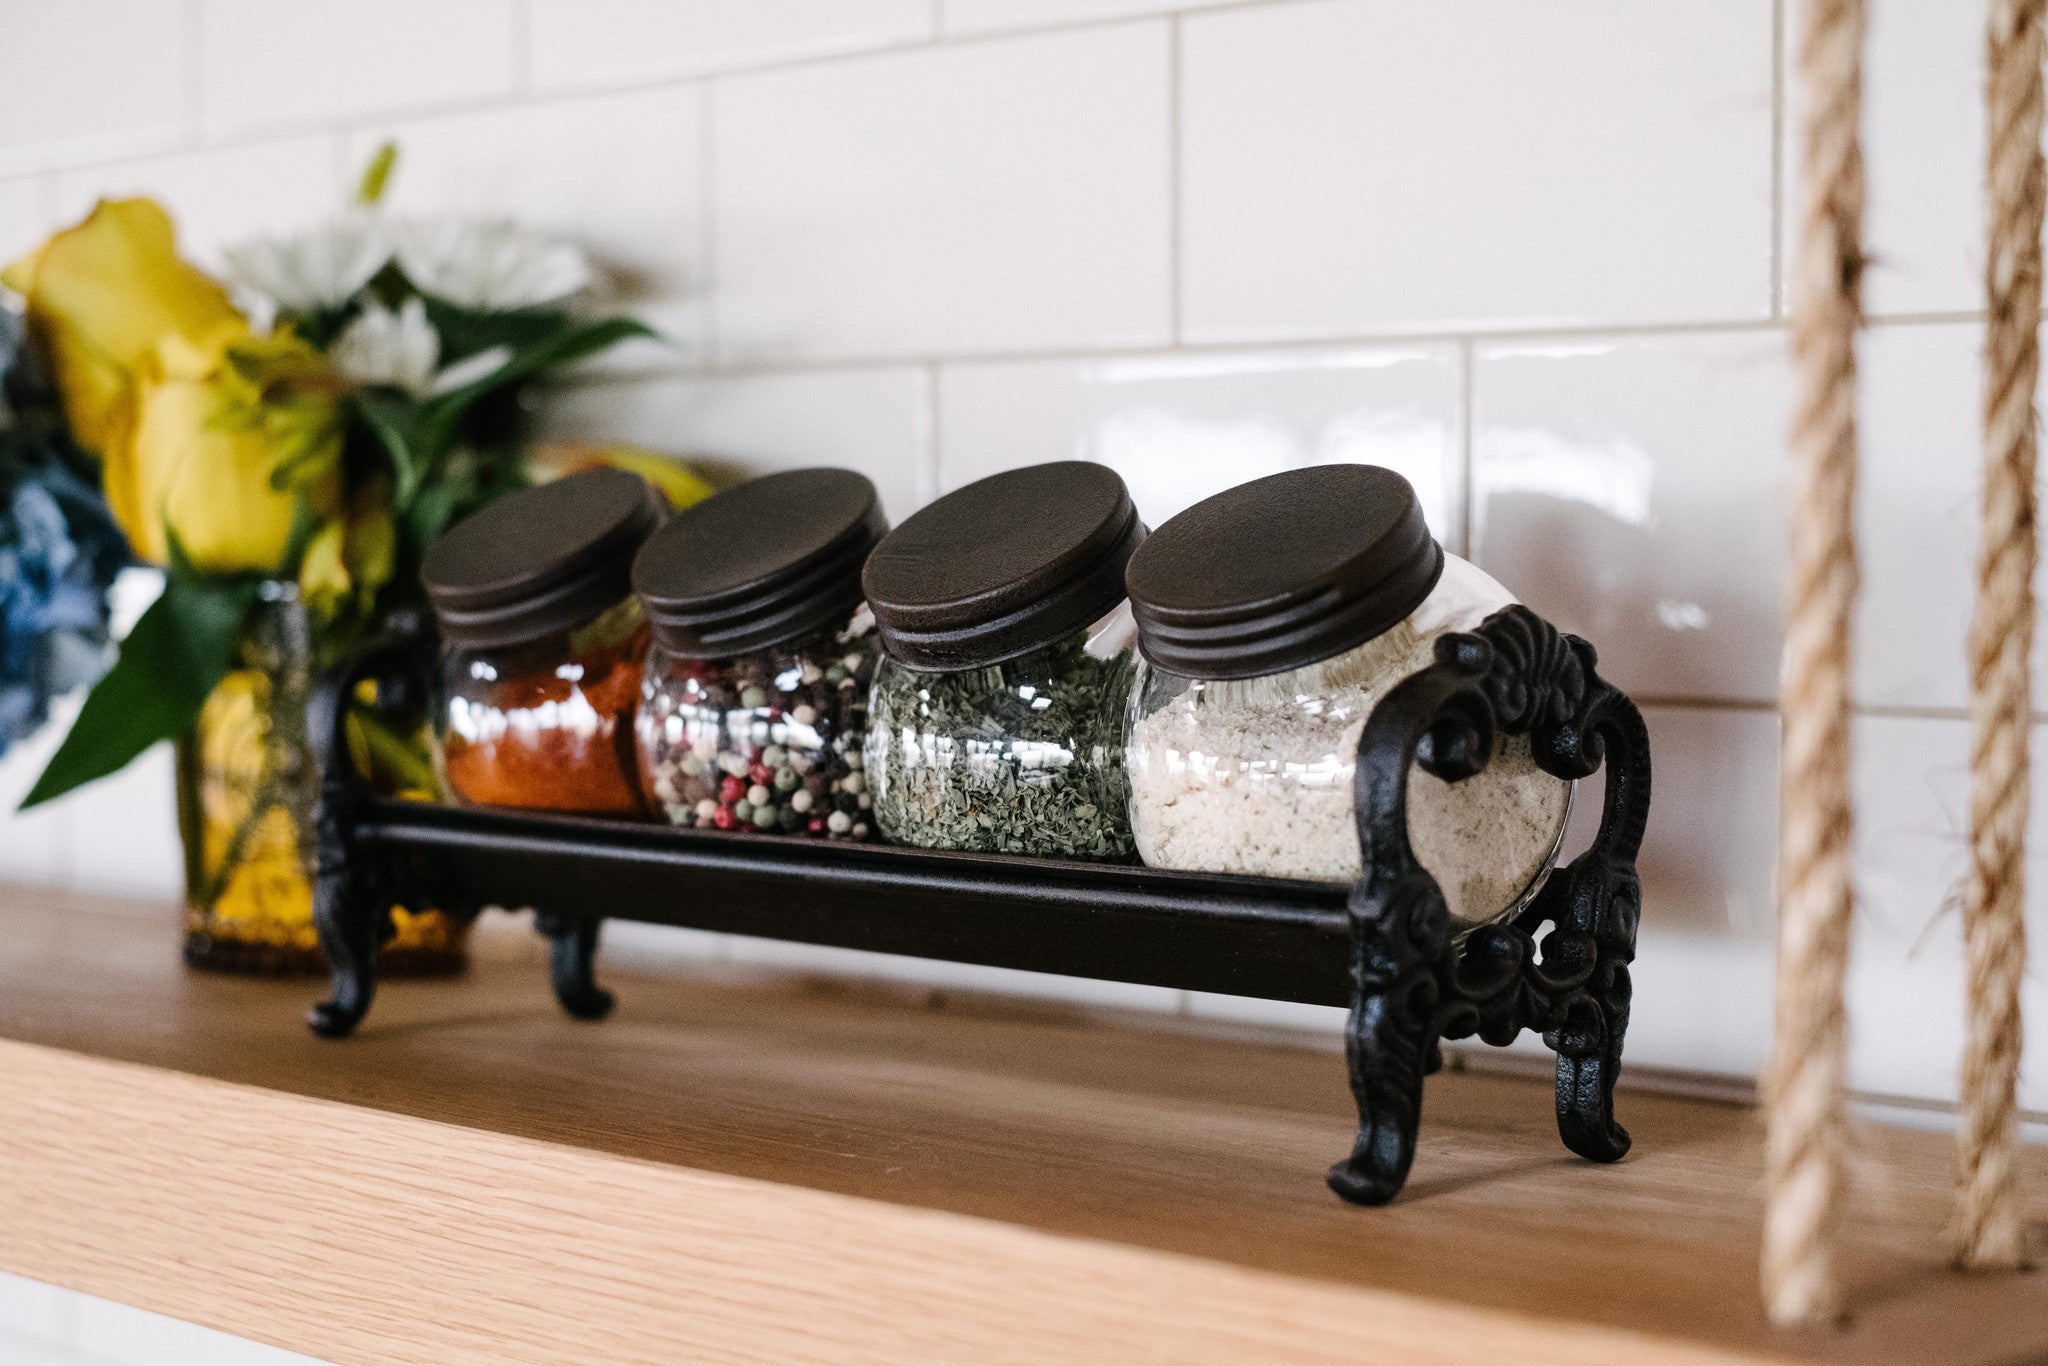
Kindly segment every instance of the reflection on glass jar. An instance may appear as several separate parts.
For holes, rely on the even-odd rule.
[[[930,848],[1068,858],[1125,859],[1132,853],[1121,729],[1132,669],[1124,604],[1124,568],[1147,533],[1120,477],[1103,465],[1068,460],[1006,471],[954,490],[907,520],[876,547],[862,576],[885,652],[870,705],[866,763],[881,831],[891,840]]]
[[[650,803],[676,825],[735,833],[865,841],[876,836],[861,747],[878,649],[872,616],[862,603],[860,567],[888,526],[872,481],[852,470],[818,467],[779,472],[734,486],[686,509],[646,542],[633,564],[632,583],[653,628],[637,728],[641,778]]]
[[[457,800],[478,805],[622,816],[643,815],[631,727],[650,633],[640,606],[629,590],[632,557],[661,521],[661,497],[639,476],[610,468],[585,471],[499,499],[455,526],[427,553],[421,577],[445,642],[436,728],[443,778]]]
[[[864,611],[856,623],[801,640],[712,661],[669,653],[657,642],[649,653],[637,723],[638,749],[646,791],[672,823],[696,828],[861,840],[874,837],[862,748],[867,716],[867,698],[878,652]]]
[[[1344,882],[1362,873],[1354,785],[1357,746],[1371,712],[1398,683],[1434,663],[1436,641],[1449,632],[1471,629],[1515,599],[1465,560],[1444,554],[1427,532],[1412,491],[1400,476],[1368,466],[1326,466],[1281,474],[1216,496],[1163,526],[1132,559],[1130,583],[1143,660],[1130,696],[1128,761],[1133,832],[1139,853],[1150,866]],[[1569,811],[1572,785],[1537,768],[1527,738],[1502,736],[1486,769],[1453,785],[1414,767],[1407,782],[1408,839],[1418,859],[1438,880],[1453,918],[1471,925],[1506,915],[1535,892],[1555,859]]]
[[[1128,650],[1102,661],[1086,653],[1081,635],[1013,660],[949,673],[924,673],[887,658],[881,664],[870,708],[867,759],[881,831],[892,840],[925,847],[1059,857],[1125,859],[1132,851],[1122,750],[1122,705],[1130,686],[1132,664]]]
[[[642,812],[632,748],[631,720],[638,697],[648,634],[636,602],[628,598],[577,630],[497,649],[451,648],[443,658],[440,748],[447,787],[457,798],[470,804],[634,816]]]

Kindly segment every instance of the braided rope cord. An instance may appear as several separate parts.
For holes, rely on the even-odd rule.
[[[1767,1204],[1761,1270],[1766,1309],[1774,1323],[1812,1323],[1839,1317],[1842,1303],[1836,1260],[1844,1200],[1846,1023],[1843,993],[1852,910],[1849,756],[1851,619],[1859,583],[1853,516],[1857,466],[1855,335],[1860,326],[1864,176],[1860,133],[1865,12],[1864,0],[1806,0],[1799,35],[1798,73],[1805,95],[1800,134],[1802,172],[1792,294],[1792,344],[1798,386],[1790,433],[1793,479],[1781,716],[1780,926],[1773,1056],[1765,1079]]]
[[[1992,0],[1986,50],[1987,188],[1987,326],[1984,375],[1984,478],[1976,603],[1969,640],[1972,726],[1970,856],[1964,898],[1968,1020],[1959,1091],[1957,1254],[1959,1264],[1970,1269],[2016,1269],[2024,1262],[2017,1175],[2017,1080],[2022,1040],[2019,995],[2025,963],[2024,866],[2029,800],[2030,659],[2034,618],[2036,417],[2042,282],[2042,225],[2048,182],[2042,156],[2044,0]]]

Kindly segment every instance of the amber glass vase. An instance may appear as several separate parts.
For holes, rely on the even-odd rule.
[[[313,820],[321,781],[306,734],[306,706],[314,680],[328,653],[292,584],[268,585],[243,630],[235,664],[208,698],[194,727],[178,744],[177,793],[187,886],[186,961],[196,968],[257,975],[310,975],[326,971],[312,917]],[[438,798],[424,728],[394,725],[365,704],[348,714],[348,760],[393,795],[424,800]],[[380,970],[387,975],[432,975],[459,971],[465,963],[466,926],[435,910],[416,913],[394,909],[396,935],[380,954]]]

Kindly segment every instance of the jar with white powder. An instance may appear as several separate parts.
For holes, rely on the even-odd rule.
[[[1161,526],[1133,555],[1126,576],[1141,658],[1133,685],[1126,756],[1134,842],[1151,866],[1326,881],[1354,881],[1362,872],[1352,778],[1359,739],[1372,709],[1398,682],[1431,664],[1439,636],[1472,628],[1515,599],[1475,566],[1443,552],[1428,530],[1412,487],[1393,471],[1362,465],[1331,465],[1291,471],[1241,485],[1194,506]],[[1526,904],[1553,865],[1569,811],[1572,785],[1537,768],[1526,737],[1503,736],[1485,770],[1454,784],[1412,769],[1407,804],[1411,848],[1442,886],[1451,915],[1468,926],[1498,919]]]

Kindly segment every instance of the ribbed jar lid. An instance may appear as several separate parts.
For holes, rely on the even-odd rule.
[[[798,639],[828,625],[843,625],[861,602],[861,565],[889,528],[873,484],[857,471],[833,468],[807,468],[763,476],[727,489],[680,512],[643,545],[633,565],[633,586],[647,612],[656,642],[672,653],[699,658],[721,658]]]
[[[632,559],[644,540],[659,526],[665,508],[660,494],[640,476],[612,467],[588,470],[501,497],[450,529],[425,555],[421,578],[445,639],[454,645],[483,649],[526,643],[580,625],[629,595]]]
[[[1122,602],[1124,567],[1146,534],[1121,478],[1105,466],[1069,460],[995,474],[954,491],[917,512],[883,539],[866,562],[864,589],[886,651],[900,662],[923,671],[946,672],[1004,662],[1053,643],[1088,626]]]
[[[1404,619],[1427,597],[1443,571],[1443,552],[1429,532],[1415,491],[1400,474],[1372,465],[1334,464],[1283,472],[1238,486],[1190,507],[1161,526],[1131,558],[1126,579],[1142,655],[1154,665],[1180,675],[1208,679],[1241,679],[1268,675],[1318,662],[1354,648]]]

